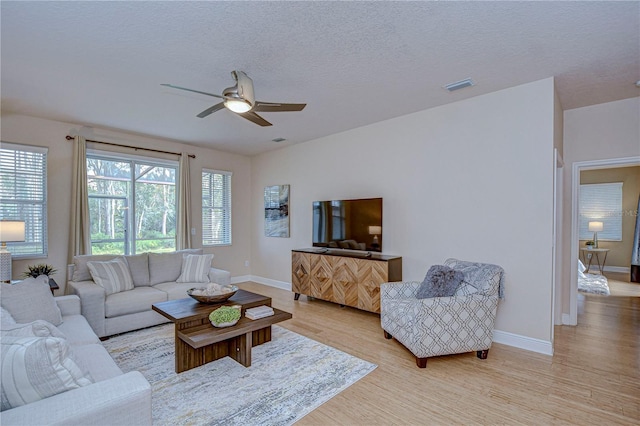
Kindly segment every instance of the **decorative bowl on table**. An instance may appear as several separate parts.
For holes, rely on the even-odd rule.
[[[235,325],[239,320],[241,316],[241,305],[234,305],[232,306],[223,306],[213,311],[209,315],[209,319],[212,325],[219,328],[225,327],[229,327]]]
[[[234,285],[220,285],[215,283],[211,283],[206,287],[188,289],[186,293],[191,297],[201,303],[208,304],[218,304],[226,301],[238,291],[238,287]]]

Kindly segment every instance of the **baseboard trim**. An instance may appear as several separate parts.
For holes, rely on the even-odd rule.
[[[571,319],[571,318],[570,314],[562,314],[562,324],[565,325],[571,325],[573,326],[578,325],[573,321]]]
[[[551,342],[520,335],[498,330],[494,330],[493,342],[515,347],[547,355],[553,355],[553,346]]]
[[[606,272],[626,273],[630,273],[630,267],[624,267],[610,266],[606,266],[602,269]],[[593,269],[593,264],[592,267]]]
[[[251,281],[251,276],[249,275],[245,275],[243,276],[231,277],[230,283],[232,284],[236,284],[248,281]]]
[[[292,291],[291,283],[266,278],[258,276],[251,275],[242,281],[238,281],[241,282],[246,281],[250,281],[289,291]]]

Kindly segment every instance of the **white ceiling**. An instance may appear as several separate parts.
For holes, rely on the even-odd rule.
[[[247,155],[251,155],[528,82],[555,76],[559,98],[564,110],[638,96],[640,91],[633,83],[640,79],[640,2],[318,2],[1,2],[1,89],[3,113],[18,113],[99,128],[123,130]],[[263,128],[223,110],[201,119],[195,116],[219,99],[160,87],[163,82],[218,94],[233,83],[230,70],[244,70],[253,79],[257,100],[276,102],[300,102],[309,104],[303,112],[262,113],[274,126]],[[478,85],[452,93],[445,91],[442,85],[471,76]],[[279,136],[288,139],[280,144],[270,141]]]

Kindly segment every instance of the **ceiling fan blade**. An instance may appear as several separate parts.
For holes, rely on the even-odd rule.
[[[250,112],[242,113],[238,113],[238,115],[254,123],[264,127],[268,126],[272,126],[272,123],[269,122],[254,112],[252,111],[248,111]]]
[[[161,84],[161,86],[163,86],[175,89],[193,92],[222,99],[224,99],[222,96],[214,94],[186,88],[169,84]]]
[[[264,112],[279,112],[300,111],[305,108],[306,104],[279,103],[272,103],[268,102],[256,101],[256,105],[253,107],[253,111]]]
[[[197,117],[202,118],[203,118],[211,114],[224,108],[224,104],[225,103],[221,102],[203,111],[197,115]]]

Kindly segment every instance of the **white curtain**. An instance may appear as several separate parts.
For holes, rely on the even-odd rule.
[[[191,197],[190,170],[189,155],[183,151],[180,158],[179,167],[180,178],[179,176],[178,203],[177,221],[176,232],[176,241],[178,250],[191,248],[192,241],[191,240]]]
[[[70,235],[68,253],[68,262],[73,264],[73,257],[77,255],[91,254],[91,247],[87,179],[86,152],[86,139],[80,136],[75,136],[73,144],[72,181],[71,196]],[[73,277],[67,277],[68,280]]]

